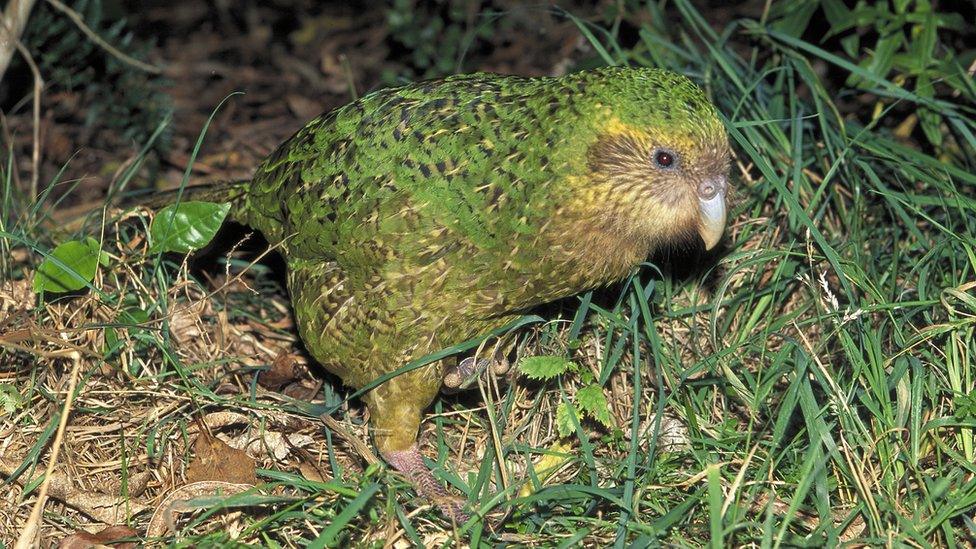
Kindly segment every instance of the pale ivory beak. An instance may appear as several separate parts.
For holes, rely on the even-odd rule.
[[[705,245],[706,250],[710,250],[716,246],[721,239],[726,221],[726,201],[727,181],[725,177],[706,179],[699,184],[698,189],[700,216],[699,233]]]

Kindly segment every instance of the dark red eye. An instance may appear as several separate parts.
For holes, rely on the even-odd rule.
[[[676,158],[675,159],[675,154],[669,151],[659,150],[654,153],[654,161],[656,165],[660,168],[670,168],[674,166]]]

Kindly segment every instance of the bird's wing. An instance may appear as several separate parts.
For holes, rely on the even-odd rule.
[[[255,175],[248,200],[249,221],[274,241],[286,239],[289,256],[333,259],[349,272],[366,274],[392,262],[424,263],[466,246],[481,250],[509,247],[514,235],[532,231],[532,220],[518,212],[533,212],[531,191],[550,174],[544,132],[530,131],[540,123],[532,114],[546,105],[532,87],[539,81],[479,74],[379,91],[313,120],[284,144],[261,165]]]

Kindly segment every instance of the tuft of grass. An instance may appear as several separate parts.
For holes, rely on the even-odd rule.
[[[267,266],[250,264],[254,253],[232,249],[218,266],[196,270],[178,258],[147,253],[145,211],[110,211],[73,231],[53,231],[46,195],[23,208],[6,161],[0,203],[0,354],[2,382],[15,385],[24,399],[0,419],[6,438],[0,465],[10,485],[0,536],[11,539],[22,526],[60,416],[71,350],[85,363],[62,456],[77,476],[75,488],[99,486],[132,502],[125,521],[144,528],[151,510],[183,478],[200,421],[232,442],[256,445],[263,495],[253,491],[178,517],[178,547],[244,542],[272,546],[397,545],[682,546],[967,545],[976,535],[976,402],[971,395],[976,376],[976,175],[976,93],[971,68],[976,52],[966,50],[953,14],[935,12],[924,3],[844,8],[839,2],[771,3],[755,17],[714,25],[688,0],[637,6],[605,26],[575,20],[601,63],[664,66],[701,81],[724,114],[735,149],[737,202],[725,246],[690,281],[668,276],[652,264],[609,293],[590,294],[507,337],[517,357],[563,355],[581,367],[547,382],[513,373],[482,379],[476,391],[438,400],[420,438],[436,472],[481,512],[508,512],[504,527],[493,531],[477,518],[456,530],[354,440],[367,440],[362,406],[349,391],[327,384],[310,400],[262,390],[253,375],[297,347],[284,292]],[[92,281],[93,291],[56,300],[28,302],[30,271],[60,240],[95,236],[114,261]],[[91,525],[71,491],[49,502],[41,533],[57,538]],[[573,395],[593,382],[608,396],[609,428],[577,412],[563,415],[570,436],[560,436],[559,408],[574,410]],[[817,13],[827,13],[829,29],[816,28]],[[284,454],[272,452],[280,436],[288,440]],[[624,40],[621,20],[637,38]]]

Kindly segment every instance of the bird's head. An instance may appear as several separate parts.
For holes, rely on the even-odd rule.
[[[596,114],[586,156],[587,199],[600,203],[613,230],[625,232],[652,247],[686,242],[699,236],[708,250],[721,240],[726,220],[729,164],[731,155],[726,132],[716,110],[700,88],[685,77],[667,71],[650,69],[606,69],[589,89]]]

